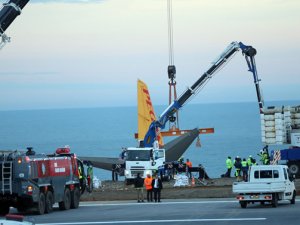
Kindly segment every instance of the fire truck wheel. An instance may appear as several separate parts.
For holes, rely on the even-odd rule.
[[[37,206],[37,214],[41,215],[45,213],[45,197],[44,193],[41,192],[39,196],[39,200]]]
[[[66,210],[70,209],[71,200],[71,196],[70,191],[68,188],[66,188],[64,194],[63,201],[59,202],[59,209],[62,210]]]
[[[48,191],[46,195],[45,211],[45,213],[51,213],[53,210],[53,205],[54,201],[53,194],[51,191]]]
[[[4,216],[9,213],[10,207],[7,205],[0,205],[0,216]],[[3,204],[2,202],[1,204]]]
[[[79,207],[80,195],[80,191],[78,187],[77,186],[71,194],[71,208],[74,209]]]

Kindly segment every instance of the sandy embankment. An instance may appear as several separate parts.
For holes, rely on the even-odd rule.
[[[196,186],[174,187],[174,181],[167,182],[163,182],[162,199],[174,199],[209,198],[234,198],[235,196],[232,192],[232,184],[235,180],[235,178],[217,178],[215,179],[210,179],[205,181],[206,185],[203,184],[196,180],[195,185]],[[110,181],[102,181],[102,187],[93,191],[92,193],[86,193],[81,197],[81,201],[103,201],[126,200],[136,200],[136,191],[132,185],[125,185],[123,181],[114,182]],[[300,180],[295,182],[298,196],[300,194]]]

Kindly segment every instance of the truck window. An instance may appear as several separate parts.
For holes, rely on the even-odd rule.
[[[279,178],[279,171],[277,170],[273,170],[273,177],[275,178]]]
[[[126,159],[129,161],[149,161],[150,159],[150,151],[144,150],[128,150],[127,153]]]
[[[255,179],[259,179],[259,171],[255,171],[254,173],[254,177]]]
[[[272,178],[272,170],[261,170],[260,173],[260,178],[264,179],[267,178]]]
[[[288,176],[287,177],[287,172],[285,168],[283,168],[284,176],[285,180],[287,180]]]
[[[154,151],[155,153],[155,159],[163,158],[164,156],[164,151],[162,150],[156,150]]]

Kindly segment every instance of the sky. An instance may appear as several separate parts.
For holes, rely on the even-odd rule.
[[[31,0],[5,33],[12,38],[0,51],[0,110],[68,108],[119,106],[135,106],[137,101],[137,78],[148,84],[154,106],[168,104],[168,83],[167,68],[169,64],[168,43],[167,0]],[[173,21],[174,63],[177,69],[176,79],[178,96],[190,86],[209,68],[212,63],[232,41],[240,41],[257,49],[256,62],[265,101],[282,100],[299,100],[300,77],[299,73],[300,51],[300,1],[294,0],[173,0]],[[191,101],[191,103],[240,102],[256,101],[256,94],[252,76],[248,71],[247,65],[240,51],[228,63]]]

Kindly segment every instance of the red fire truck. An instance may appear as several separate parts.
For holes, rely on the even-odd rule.
[[[53,204],[58,202],[60,210],[67,210],[71,208],[78,208],[81,194],[83,193],[86,185],[83,164],[74,153],[70,153],[68,146],[63,148],[58,148],[55,153],[51,155],[37,154],[31,148],[27,148],[27,152],[23,151],[0,151],[0,215],[4,215],[8,213],[10,207],[16,207],[20,212],[29,211],[35,211],[39,214],[49,213],[53,211]]]

